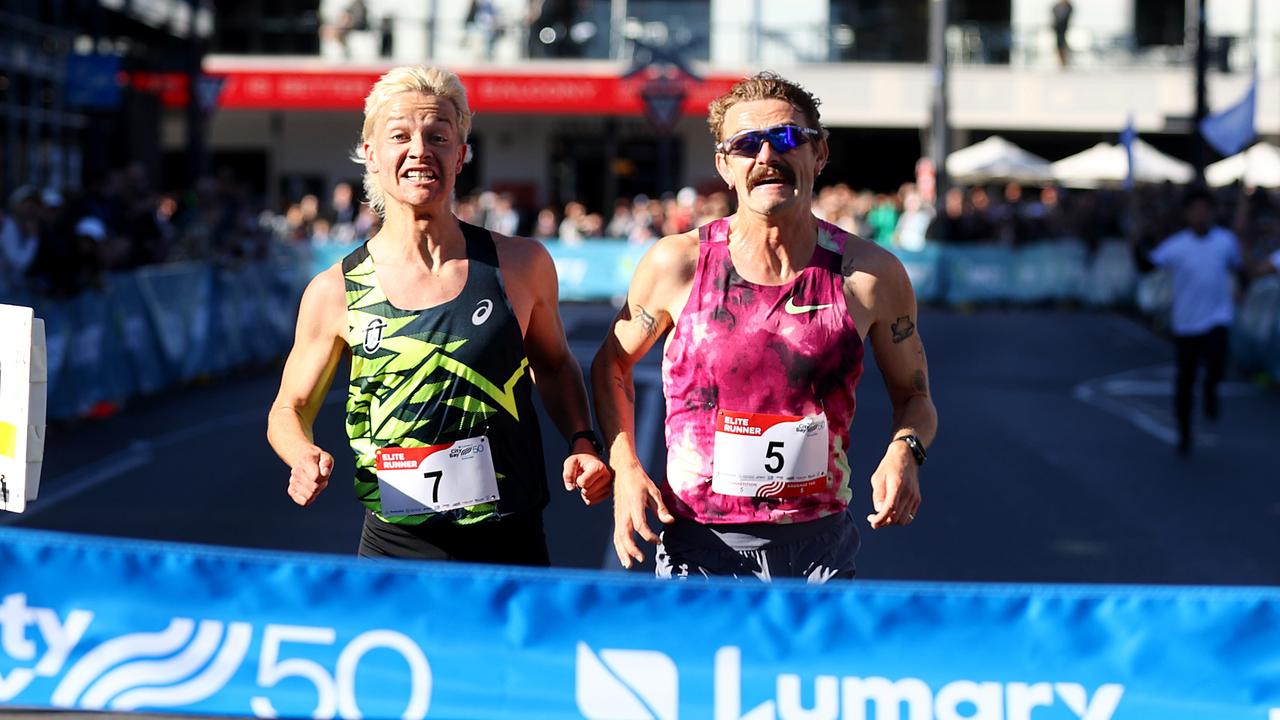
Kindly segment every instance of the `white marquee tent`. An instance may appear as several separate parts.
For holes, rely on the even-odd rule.
[[[1052,163],[1053,176],[1064,185],[1072,187],[1085,187],[1112,186],[1122,184],[1128,175],[1128,158],[1124,147],[1103,142],[1082,152]],[[1134,165],[1136,182],[1157,183],[1169,181],[1181,184],[1189,183],[1195,174],[1191,165],[1163,153],[1138,138],[1133,144]]]
[[[1239,180],[1252,187],[1280,187],[1280,147],[1264,142],[1260,142],[1242,152],[1209,165],[1205,170],[1206,181],[1213,186],[1224,186]]]
[[[1050,162],[1029,152],[999,136],[992,136],[975,144],[953,152],[948,157],[946,163],[948,174],[953,181],[961,183],[977,183],[993,181],[1046,182],[1052,180]]]

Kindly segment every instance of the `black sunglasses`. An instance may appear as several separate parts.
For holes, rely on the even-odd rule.
[[[729,155],[755,158],[766,141],[776,153],[784,153],[821,136],[821,131],[792,124],[785,124],[762,129],[744,130],[717,144],[717,151]]]

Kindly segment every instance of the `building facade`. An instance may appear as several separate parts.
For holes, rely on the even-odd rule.
[[[509,190],[528,206],[580,198],[600,210],[619,197],[716,184],[705,117],[706,101],[742,75],[768,68],[800,82],[821,98],[835,161],[823,180],[883,190],[912,179],[929,123],[933,72],[927,61],[930,0],[428,0],[408,4],[391,0],[287,0],[266,4],[197,2],[193,0],[14,0],[0,29],[0,112],[6,187],[22,182],[78,184],[87,167],[142,160],[171,188],[204,171],[233,173],[276,206],[361,174],[348,157],[358,138],[362,97],[380,73],[395,65],[420,62],[443,65],[462,75],[473,100],[475,159],[465,171],[461,186]],[[1050,0],[950,0],[946,47],[949,63],[951,145],[956,148],[997,132],[1052,160],[1115,137],[1130,115],[1144,139],[1185,158],[1195,98],[1193,67],[1196,0],[1072,0],[1065,65],[1057,51]],[[1255,64],[1259,74],[1257,125],[1264,137],[1280,133],[1280,4],[1258,0],[1208,0],[1210,108],[1227,107],[1246,90]],[[112,74],[120,79],[118,96],[67,92]],[[203,77],[189,73],[192,57],[203,58]]]

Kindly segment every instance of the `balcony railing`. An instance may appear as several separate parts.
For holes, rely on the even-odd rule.
[[[678,48],[684,58],[717,66],[766,65],[772,67],[812,63],[857,62],[926,63],[927,47],[923,28],[883,22],[844,23],[795,21],[791,23],[738,21],[711,23],[707,4],[672,2],[628,3],[635,13],[614,16],[610,3],[589,3],[564,22],[499,16],[471,22],[390,14],[372,18],[369,29],[348,32],[341,43],[331,38],[316,42],[320,55],[335,61],[364,62],[429,58],[442,63],[511,65],[533,59],[630,61],[638,45]],[[946,38],[948,57],[954,65],[999,65],[1043,69],[1061,66],[1054,33],[1049,24],[1009,25],[957,22],[948,27]],[[1194,62],[1194,49],[1186,44],[1140,46],[1134,34],[1074,25],[1068,33],[1067,66],[1089,69],[1181,66]],[[1248,72],[1256,60],[1262,75],[1280,74],[1280,31],[1262,33],[1257,41],[1245,36],[1219,35],[1210,38],[1210,65],[1219,72]],[[275,47],[295,55],[299,42],[266,43],[268,53]],[[276,26],[265,23],[262,32]]]

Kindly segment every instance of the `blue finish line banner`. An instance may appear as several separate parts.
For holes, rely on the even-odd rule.
[[[615,574],[370,561],[320,556],[239,551],[2,529],[0,541],[0,704],[18,707],[235,715],[391,718],[713,718],[717,720],[824,718],[927,720],[1140,720],[1278,720],[1280,706],[1280,590],[856,583],[817,588],[790,581],[768,586],[725,581],[678,583]]]

